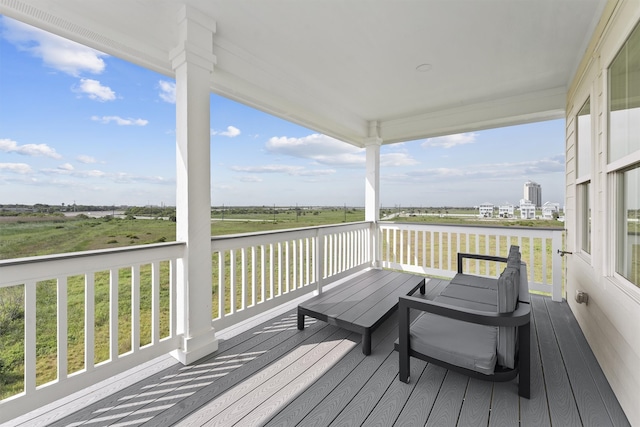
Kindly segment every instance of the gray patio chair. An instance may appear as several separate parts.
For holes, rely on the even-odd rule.
[[[513,246],[508,258],[469,254],[459,254],[459,273],[441,294],[432,301],[410,296],[399,297],[399,337],[395,347],[399,354],[399,380],[409,383],[410,357],[415,357],[475,378],[492,381],[510,381],[519,375],[518,384],[519,396],[530,398],[530,302],[525,264],[520,261],[519,247]],[[507,266],[497,280],[497,286],[488,284],[485,277],[475,280],[473,275],[462,274],[462,257],[507,262]],[[494,291],[496,304],[494,310],[486,302],[478,302],[478,292],[485,292],[484,299],[489,299]],[[417,310],[422,313],[410,324],[410,310]],[[465,290],[469,297],[464,298]]]

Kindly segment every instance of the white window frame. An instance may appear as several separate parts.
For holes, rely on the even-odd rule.
[[[618,253],[621,243],[619,239],[620,220],[619,209],[620,203],[622,174],[628,169],[640,164],[640,149],[609,163],[609,158],[611,139],[609,114],[610,116],[610,78],[609,71],[620,50],[629,39],[634,30],[640,31],[640,22],[637,22],[630,30],[619,46],[618,51],[611,57],[609,62],[602,71],[603,83],[603,90],[602,97],[606,114],[603,115],[604,126],[606,138],[603,153],[605,157],[604,170],[608,193],[607,197],[608,207],[605,211],[607,218],[606,224],[608,240],[604,243],[608,249],[604,259],[605,274],[610,282],[640,303],[640,285],[635,284],[617,272],[618,262]]]
[[[576,185],[576,190],[578,221],[578,243],[577,248],[579,253],[586,258],[590,258],[593,251],[593,228],[594,224],[593,217],[593,188],[594,186],[591,180],[586,180]],[[588,231],[589,237],[588,251],[584,249],[585,227],[589,227]],[[590,209],[590,214],[591,224],[584,223],[589,220],[588,219],[584,210],[586,209]],[[585,185],[588,185],[588,193],[586,194],[588,199],[588,206],[586,205],[584,195]]]
[[[593,252],[593,227],[594,223],[593,219],[594,209],[594,185],[592,179],[592,174],[594,163],[594,126],[593,105],[591,93],[586,95],[575,115],[575,154],[576,184],[576,202],[577,224],[578,229],[576,250],[587,262],[591,263],[591,256]],[[589,103],[589,115],[590,119],[588,135],[588,141],[582,141],[589,143],[589,162],[586,171],[580,169],[581,134],[579,127],[579,121],[580,113],[588,101]],[[591,227],[589,231],[590,238],[589,247],[589,251],[583,250],[583,243],[585,227],[590,226],[585,221],[584,211],[585,206],[583,194],[583,185],[589,183],[589,188],[588,199],[591,210]]]
[[[610,185],[610,205],[611,213],[610,230],[612,238],[610,244],[610,251],[611,257],[609,265],[610,267],[610,275],[619,283],[624,284],[625,287],[634,290],[637,298],[640,298],[640,284],[635,284],[618,272],[618,254],[621,249],[622,243],[619,238],[620,224],[621,219],[619,209],[623,195],[623,190],[622,186],[623,174],[630,169],[636,168],[640,168],[640,161],[629,162],[626,167],[619,169],[611,170],[608,174]],[[637,157],[629,155],[629,159]]]

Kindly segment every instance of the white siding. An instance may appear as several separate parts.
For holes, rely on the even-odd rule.
[[[611,210],[613,200],[606,170],[607,136],[607,67],[640,18],[640,2],[634,0],[610,1],[581,67],[575,77],[567,101],[566,154],[566,203],[567,249],[575,254],[567,258],[567,300],[632,425],[640,425],[640,334],[637,329],[640,322],[640,289],[615,277],[612,260],[614,229],[612,225]],[[593,208],[592,213],[592,255],[580,253],[578,243],[575,156],[575,116],[587,97],[591,97],[592,131],[592,167],[591,171]],[[576,304],[574,297],[576,289],[589,293],[589,304]]]

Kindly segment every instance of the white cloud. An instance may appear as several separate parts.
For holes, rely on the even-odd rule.
[[[133,175],[126,172],[107,172],[95,169],[89,170],[78,170],[67,164],[54,169],[41,169],[40,173],[51,176],[64,176],[82,179],[89,179],[93,178],[98,179],[105,180],[120,184],[133,184],[137,183],[156,184],[171,184],[175,182],[174,180],[158,176],[147,176]]]
[[[324,165],[347,167],[364,167],[366,160],[366,150],[340,141],[334,138],[320,134],[313,134],[301,138],[273,137],[268,140],[266,146],[267,151],[274,154],[281,154],[299,158],[308,159]],[[415,165],[419,162],[405,152],[381,153],[380,160],[382,166],[390,167]]]
[[[221,131],[223,132],[212,130],[211,131],[211,135],[219,135],[228,137],[232,138],[237,136],[241,134],[241,131],[237,128],[233,126],[228,126],[226,131]]]
[[[336,173],[336,170],[332,169],[319,169],[315,170],[305,170],[298,173],[295,175],[304,176],[322,176],[331,175]]]
[[[133,184],[137,183],[154,184],[161,184],[161,185],[174,183],[174,180],[169,179],[159,176],[144,176],[134,175],[124,172],[113,174],[108,174],[106,177],[112,180],[117,183],[124,184]]]
[[[87,95],[91,99],[96,100],[101,102],[112,101],[116,99],[116,94],[110,87],[101,85],[99,81],[91,79],[80,79],[80,85],[74,89],[75,92]]]
[[[0,150],[9,153],[13,153],[30,156],[42,156],[57,159],[63,158],[54,149],[45,144],[32,144],[18,145],[18,143],[9,139],[0,139]]]
[[[175,104],[176,100],[176,86],[174,82],[164,81],[160,80],[159,85],[160,90],[159,97],[164,101],[170,103]]]
[[[108,124],[114,122],[120,126],[145,126],[148,124],[148,120],[142,119],[133,119],[131,118],[125,119],[118,116],[104,116],[100,117],[96,116],[92,116],[90,120],[101,122],[99,123]]]
[[[285,165],[263,165],[261,166],[232,166],[231,169],[238,172],[259,173],[277,173],[286,174],[292,176],[321,176],[333,174],[337,171],[330,169],[307,169],[301,166]]]
[[[263,180],[262,178],[254,176],[243,176],[239,178],[241,182],[253,183],[262,182]]]
[[[212,188],[216,190],[226,191],[235,190],[235,189],[233,186],[225,184],[217,184],[212,186]]]
[[[73,165],[70,164],[70,163],[66,163],[59,166],[58,165],[58,169],[59,169],[67,171],[73,171],[74,169]]]
[[[406,153],[397,152],[399,153],[386,153],[380,155],[380,165],[384,167],[392,167],[409,166],[418,164],[419,162]]]
[[[565,169],[564,155],[558,155],[548,158],[537,159],[521,162],[469,165],[459,168],[431,168],[384,176],[384,180],[410,183],[439,182],[453,182],[504,181],[525,180],[533,176],[546,175],[552,173],[563,173]]]
[[[365,164],[365,150],[340,141],[334,138],[320,134],[312,134],[301,138],[273,137],[268,140],[266,144],[267,151],[274,154],[281,154],[299,158],[314,160],[319,163],[328,165],[353,167],[354,166],[360,166]]]
[[[543,173],[556,172],[564,172],[566,167],[564,154],[559,154],[549,158],[545,158],[521,163],[525,173],[535,175]]]
[[[266,143],[266,147],[268,151],[273,153],[290,155],[295,157],[308,158],[312,158],[319,155],[331,155],[364,153],[364,149],[359,148],[322,134],[312,134],[301,138],[275,137],[270,138]]]
[[[25,51],[42,60],[45,65],[52,68],[76,77],[85,72],[100,74],[105,68],[105,63],[102,58],[105,54],[90,48],[6,17],[2,17],[3,37],[19,49]]]
[[[364,153],[360,154],[350,153],[341,153],[343,154],[338,154],[316,155],[309,158],[314,160],[319,163],[325,165],[333,166],[352,167],[364,167],[366,162],[366,158]]]
[[[462,133],[434,138],[430,138],[424,141],[421,145],[423,147],[441,147],[446,149],[451,148],[455,146],[469,144],[474,143],[478,135],[477,133]]]
[[[19,174],[27,174],[33,171],[28,164],[22,163],[0,163],[0,171],[6,171]]]
[[[285,173],[291,175],[293,175],[303,170],[304,168],[300,166],[280,165],[263,165],[261,166],[232,166],[231,169],[235,171],[241,172],[258,173]]]
[[[63,167],[59,167],[55,169],[46,168],[39,171],[46,175],[66,175],[84,178],[98,177],[102,177],[107,175],[105,172],[97,170],[77,170],[72,167],[70,168]]]
[[[86,155],[78,155],[76,158],[77,161],[84,164],[90,164],[97,163],[97,160],[94,158],[90,156]]]

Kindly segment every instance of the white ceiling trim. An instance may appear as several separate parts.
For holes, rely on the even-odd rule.
[[[121,43],[101,33],[87,28],[26,3],[16,0],[0,0],[0,13],[12,18],[92,48],[128,61],[168,76],[173,76],[168,52],[163,51],[149,45],[137,46]]]
[[[466,105],[393,120],[384,121],[380,122],[381,136],[385,144],[453,134],[526,123],[562,118],[564,118],[567,89],[563,87],[553,89]]]

